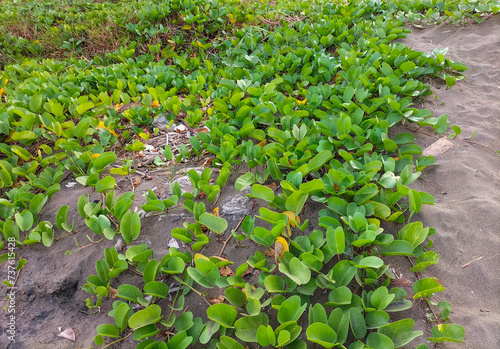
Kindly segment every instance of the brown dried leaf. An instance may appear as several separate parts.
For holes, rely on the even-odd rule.
[[[135,188],[138,187],[141,182],[140,178],[137,175],[134,179],[133,183],[132,184]]]
[[[110,295],[112,299],[116,298],[116,296],[118,293],[117,289],[114,288],[110,286],[110,288],[109,295]]]
[[[58,334],[58,337],[65,338],[70,340],[74,342],[76,337],[74,331],[70,326],[69,328],[68,328],[62,332]]]
[[[220,272],[221,276],[225,276],[223,277],[229,276],[233,276],[236,274],[227,266],[223,266],[225,267],[220,268]]]
[[[275,182],[270,183],[272,184],[266,185],[266,186],[274,191],[275,189],[276,191],[277,185]]]
[[[266,257],[274,257],[275,253],[273,248],[270,248],[270,252],[269,250],[267,250],[263,252]]]
[[[247,270],[241,275],[242,278],[246,277],[248,275],[252,275],[254,270],[254,268],[249,266]]]
[[[213,298],[215,297],[210,297],[209,300],[210,303],[214,304],[223,303],[225,298],[224,295],[218,295],[220,296]]]

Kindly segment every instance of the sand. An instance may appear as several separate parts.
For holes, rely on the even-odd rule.
[[[432,82],[438,99],[428,98],[423,107],[431,110],[437,116],[448,113],[451,125],[458,125],[463,133],[455,139],[449,139],[454,146],[436,157],[436,166],[426,168],[412,187],[431,193],[438,203],[434,206],[425,206],[415,219],[420,220],[426,225],[436,228],[437,234],[433,237],[435,250],[441,258],[438,264],[427,269],[423,276],[436,276],[448,290],[436,295],[434,299],[450,301],[454,308],[450,317],[451,321],[462,325],[466,329],[465,344],[446,343],[440,346],[446,348],[500,348],[500,279],[499,275],[500,259],[500,141],[500,18],[496,16],[479,24],[443,26],[424,29],[412,28],[412,33],[402,42],[419,51],[430,52],[435,48],[448,48],[448,56],[454,61],[465,63],[470,68],[465,73],[466,78],[450,89],[436,81]],[[414,132],[422,148],[438,140],[437,136],[429,136],[421,132]]]

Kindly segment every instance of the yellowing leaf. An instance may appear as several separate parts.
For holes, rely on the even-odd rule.
[[[154,100],[151,105],[151,107],[157,107],[158,109],[159,105],[159,101],[158,100]]]
[[[109,130],[111,134],[112,134],[116,137],[118,137],[118,136],[115,131],[104,125],[104,121],[101,120],[98,125],[97,128],[98,129],[105,129]]]
[[[202,259],[210,260],[209,258],[199,253],[196,253],[194,257],[194,261],[196,261],[196,260],[201,258]]]
[[[220,217],[219,208],[220,207],[216,207],[213,212],[213,215],[217,217]]]
[[[265,138],[264,140],[263,140],[257,144],[259,145],[257,146],[264,147],[266,145],[267,141]]]
[[[295,217],[294,213],[290,211],[284,211],[286,212],[282,212],[288,217],[288,222],[292,227],[296,227],[297,220],[297,218],[300,224],[300,220],[297,215],[297,217]]]
[[[121,109],[121,107],[125,104],[122,103],[118,103],[120,104],[116,104],[114,108],[116,111],[120,111],[118,110]]]
[[[303,100],[302,101],[297,99],[296,101],[297,105],[301,105],[301,104],[305,105],[307,101],[307,98],[306,98]]]
[[[4,93],[4,89],[2,88],[0,88],[0,96]]]
[[[147,140],[148,140],[150,136],[149,133],[141,133],[143,132],[139,133],[139,136],[144,139]]]
[[[289,245],[285,238],[278,236],[275,242],[275,255],[276,257],[279,256],[283,257],[285,252],[289,251]]]
[[[183,28],[185,30],[189,30],[193,28],[189,25],[184,25]]]
[[[282,212],[288,217],[288,222],[286,226],[286,231],[284,231],[285,235],[289,237],[291,237],[291,227],[296,227],[298,223],[299,225],[300,223],[300,219],[297,215],[296,217],[293,212],[289,211],[284,211],[286,212]]]
[[[230,19],[230,23],[234,24],[235,22],[235,20],[232,14],[229,14]]]
[[[198,41],[196,41],[196,43],[201,49],[203,47],[202,43]]]
[[[96,153],[94,154],[92,154],[91,157],[93,159],[97,158],[102,154]]]

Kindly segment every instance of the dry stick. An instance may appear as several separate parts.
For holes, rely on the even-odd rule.
[[[461,266],[463,268],[464,268],[468,266],[474,262],[483,259],[483,256],[481,256]]]
[[[227,244],[232,237],[232,232],[227,239],[223,242],[223,245],[219,254],[219,257],[221,257],[224,250]],[[240,226],[245,217],[245,215],[239,222],[234,230],[235,233]]]

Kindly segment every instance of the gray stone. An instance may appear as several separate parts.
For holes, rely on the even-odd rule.
[[[236,220],[241,219],[241,217],[250,213],[246,205],[250,199],[244,195],[238,194],[234,196],[227,199],[222,203],[221,208],[221,213],[224,218],[232,220]]]

